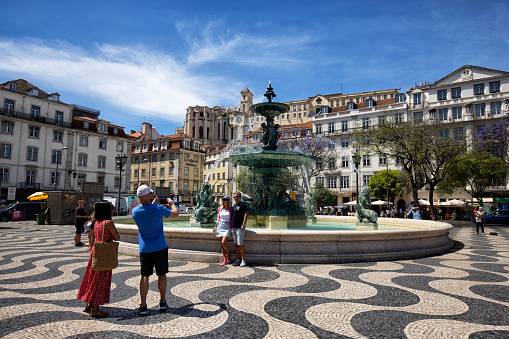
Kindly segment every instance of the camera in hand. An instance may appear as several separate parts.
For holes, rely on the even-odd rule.
[[[159,198],[159,203],[162,204],[168,204],[168,199],[166,198]]]

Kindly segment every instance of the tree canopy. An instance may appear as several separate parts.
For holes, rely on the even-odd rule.
[[[383,170],[378,173],[370,178],[369,182],[369,186],[371,195],[377,199],[384,200],[384,202],[387,198],[387,186],[389,187],[389,201],[393,202],[396,196],[400,193],[402,189],[401,176],[399,171],[395,170]],[[388,186],[387,183],[387,172],[389,181]]]
[[[492,186],[496,186],[503,183],[507,173],[507,167],[502,159],[493,156],[486,152],[472,151],[459,156],[458,161],[453,164],[443,183],[440,184],[440,188],[447,192],[451,192],[453,188],[463,189],[479,202],[480,205],[483,205],[483,197],[487,189]]]
[[[324,187],[324,185],[322,181],[318,181],[315,183],[315,187],[313,197],[313,202],[315,207],[332,206],[336,205],[337,200],[336,196],[333,195],[331,191]]]

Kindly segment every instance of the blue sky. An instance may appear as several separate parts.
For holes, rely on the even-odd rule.
[[[509,71],[509,29],[507,23],[509,2],[503,0],[465,1],[250,1],[85,1],[26,1],[3,1],[0,12],[0,82],[23,78],[47,92],[60,92],[62,101],[99,109],[102,118],[125,127],[127,131],[140,129],[142,121],[151,121],[161,134],[173,134],[175,128],[183,125],[186,107],[197,105],[238,105],[241,90],[248,87],[254,95],[256,103],[260,101],[270,79],[279,101],[299,100],[318,94],[328,94],[341,92],[348,93],[395,88],[405,91],[419,81],[436,80],[467,64]]]

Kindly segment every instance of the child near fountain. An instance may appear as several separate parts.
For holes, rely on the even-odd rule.
[[[218,209],[218,218],[216,234],[217,237],[221,238],[221,251],[224,259],[221,265],[225,265],[231,262],[231,257],[228,246],[228,238],[231,233],[232,209],[230,206],[230,199],[227,195],[222,198],[222,205]]]

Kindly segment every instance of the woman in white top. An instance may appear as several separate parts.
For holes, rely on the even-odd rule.
[[[224,259],[221,265],[225,265],[231,262],[231,258],[228,246],[228,238],[231,233],[231,226],[232,210],[230,206],[230,199],[227,195],[222,198],[222,206],[218,210],[218,220],[217,227],[216,236],[221,238],[221,251]]]

